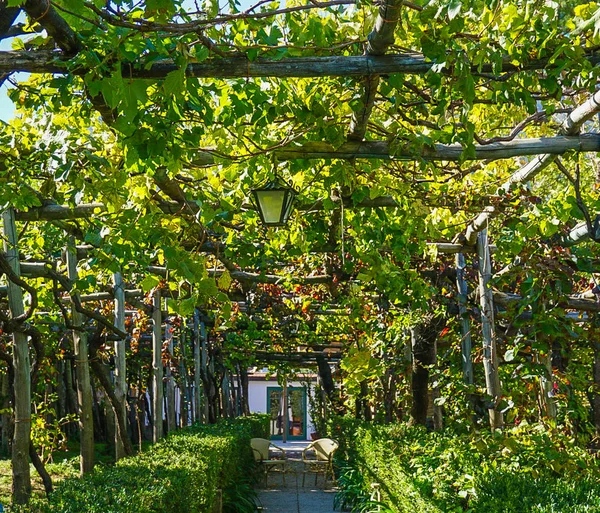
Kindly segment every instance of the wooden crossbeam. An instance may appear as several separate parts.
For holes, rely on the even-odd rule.
[[[278,60],[261,58],[250,62],[246,57],[212,59],[197,63],[190,63],[186,69],[188,76],[200,78],[221,78],[273,77],[286,78],[300,77],[311,78],[337,76],[345,77],[350,76],[359,77],[363,76],[397,74],[413,74],[422,75],[430,71],[435,63],[418,54],[378,55],[283,58]],[[19,71],[33,73],[68,73],[62,52],[40,51],[0,51],[0,73],[15,72]],[[158,79],[166,77],[168,73],[178,70],[179,66],[171,60],[154,61],[149,67],[143,61],[122,65],[122,75],[134,79]],[[505,57],[502,61],[501,72],[510,72],[538,70],[551,66],[547,59],[535,60],[518,65],[513,64],[510,57]],[[499,69],[490,62],[471,67],[474,73],[495,73]],[[600,53],[591,53],[585,57],[593,66],[600,62]],[[83,68],[73,71],[74,74],[85,74],[87,70]]]
[[[600,135],[594,134],[560,136],[544,138],[515,139],[511,141],[494,143],[486,145],[476,145],[474,154],[465,155],[465,148],[459,144],[436,144],[431,147],[416,148],[412,144],[403,145],[380,141],[347,142],[336,148],[324,142],[307,142],[294,146],[290,146],[276,152],[278,160],[317,159],[353,159],[360,158],[371,159],[404,160],[448,161],[505,159],[520,156],[541,155],[559,155],[571,150],[583,152],[600,152]]]
[[[560,299],[560,304],[563,308],[589,312],[600,312],[600,303],[594,298],[588,298],[575,295],[570,295]],[[493,293],[494,302],[499,305],[508,306],[516,303],[522,300],[522,297],[517,294],[512,294],[495,291]]]

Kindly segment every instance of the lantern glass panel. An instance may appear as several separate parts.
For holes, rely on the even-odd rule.
[[[265,224],[279,224],[282,220],[282,212],[286,195],[286,191],[280,190],[261,190],[256,191],[256,195],[262,215]]]

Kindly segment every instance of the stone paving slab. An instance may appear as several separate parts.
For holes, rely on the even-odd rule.
[[[319,476],[317,486],[314,486],[314,475],[309,475],[306,479],[306,486],[302,487],[303,466],[301,461],[288,460],[288,471],[285,476],[286,484],[284,485],[281,473],[273,472],[269,474],[266,489],[264,485],[264,479],[260,483],[261,487],[257,489],[260,511],[267,513],[334,513],[333,503],[336,489],[331,482],[323,483],[323,477]]]

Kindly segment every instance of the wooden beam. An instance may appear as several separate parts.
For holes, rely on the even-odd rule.
[[[351,76],[358,77],[374,75],[403,74],[423,75],[429,72],[435,63],[418,54],[397,54],[380,56],[372,55],[355,56],[299,57],[280,59],[257,59],[251,62],[245,57],[212,59],[197,63],[190,63],[186,69],[188,76],[200,78],[221,78],[275,77],[284,78],[301,77],[306,78],[336,76],[346,77]],[[15,72],[19,71],[33,73],[68,73],[66,69],[65,56],[62,52],[38,50],[34,51],[0,51],[0,73]],[[179,70],[179,66],[171,60],[154,61],[149,67],[144,61],[122,64],[122,75],[134,79],[164,79],[168,73]],[[490,62],[471,66],[471,70],[476,73],[513,72],[539,70],[552,66],[547,59],[535,60],[514,66],[510,57],[504,57],[500,69]],[[600,54],[591,53],[584,57],[593,65],[600,63]],[[72,72],[83,76],[88,69],[81,68]],[[442,73],[450,72],[443,68]]]
[[[39,207],[33,207],[25,211],[20,211],[16,212],[16,219],[19,221],[33,221],[42,220],[46,221],[59,220],[68,220],[91,217],[93,215],[106,211],[106,206],[101,203],[92,203],[73,206],[69,206],[52,204]]]
[[[490,160],[542,154],[559,155],[569,151],[596,152],[600,151],[600,135],[594,134],[586,134],[578,136],[560,136],[545,138],[515,139],[511,141],[494,143],[486,145],[476,145],[474,155],[464,155],[465,148],[459,144],[452,144],[448,145],[436,144],[431,147],[423,147],[417,150],[412,146],[408,145],[404,146],[382,141],[347,142],[336,148],[324,142],[307,142],[294,146],[290,146],[275,152],[279,160],[315,159],[354,159],[358,158],[371,159],[398,160],[451,161],[476,160]]]
[[[234,279],[245,282],[276,284],[289,282],[299,284],[317,284],[330,283],[333,278],[328,275],[309,276],[299,277],[292,277],[281,275],[264,274],[241,271],[229,271],[230,276]],[[151,273],[162,277],[166,277],[168,271],[166,267],[158,266],[148,266],[147,270]],[[212,277],[218,277],[225,271],[219,270],[208,270],[208,275]]]
[[[595,299],[583,297],[579,295],[569,295],[559,300],[559,304],[561,308],[577,310],[587,312],[600,312],[600,303]],[[521,296],[517,294],[505,293],[498,291],[494,291],[493,294],[495,303],[504,306],[509,306],[522,300]]]

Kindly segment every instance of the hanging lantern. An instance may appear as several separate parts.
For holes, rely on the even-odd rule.
[[[280,180],[276,179],[268,182],[263,186],[251,191],[254,198],[254,202],[263,224],[268,227],[273,226],[285,226],[291,213],[294,199],[296,195],[296,191],[291,186]]]

